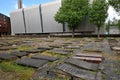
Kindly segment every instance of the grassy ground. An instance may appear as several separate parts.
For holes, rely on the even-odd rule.
[[[34,69],[22,66],[14,64],[13,62],[2,62],[1,64],[0,62],[0,67],[5,74],[8,73],[10,74],[12,79],[15,80],[30,80],[30,78],[33,74],[35,71]],[[0,77],[8,77],[6,76],[5,76],[2,74],[1,73]],[[11,78],[6,79],[8,80]],[[13,74],[14,74],[14,75],[13,76]],[[0,80],[1,80],[1,79],[0,78]]]

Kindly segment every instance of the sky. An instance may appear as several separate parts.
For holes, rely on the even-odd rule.
[[[2,13],[8,16],[9,16],[9,13],[14,10],[17,9],[18,0],[0,0],[0,13]],[[50,2],[55,0],[22,0],[23,4],[23,7],[27,7],[31,6],[45,3]]]
[[[18,0],[0,0],[0,13],[2,13],[8,16],[9,16],[9,13],[17,9]],[[29,7],[35,5],[46,3],[51,2],[56,0],[22,0],[24,9],[25,7]],[[114,16],[116,19],[120,19],[120,16],[118,16],[114,9],[110,6],[108,11],[109,15],[108,14],[107,22],[109,20],[113,20]]]

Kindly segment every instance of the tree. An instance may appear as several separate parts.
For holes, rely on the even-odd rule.
[[[88,0],[62,0],[62,5],[59,10],[55,16],[55,20],[59,23],[63,23],[61,24],[67,23],[70,30],[71,28],[72,31],[72,37],[74,37],[74,32],[75,30],[78,26],[82,20],[86,15],[88,12],[87,13],[88,9]]]
[[[108,36],[110,33],[110,22],[111,24],[110,19],[107,24],[106,22],[106,31],[108,32]]]
[[[119,31],[120,34],[120,20],[118,20],[118,24],[117,24]]]
[[[120,0],[109,0],[109,4],[112,5],[117,12],[120,12]]]
[[[99,36],[100,30],[100,26],[101,28],[104,24],[108,14],[107,15],[108,6],[106,2],[106,0],[94,0],[92,5],[90,7],[89,14],[89,18],[90,22],[94,24],[94,26],[95,24],[98,29],[97,32],[98,30],[98,39],[100,35]]]

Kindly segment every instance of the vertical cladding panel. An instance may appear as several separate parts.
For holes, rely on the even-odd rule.
[[[53,2],[41,5],[42,10],[41,8],[42,12],[43,22],[43,29],[44,33],[51,32],[63,32],[63,28],[62,24],[57,23],[54,18],[54,17],[61,5],[61,1],[57,1]]]
[[[26,29],[27,33],[41,33],[42,32],[41,25],[40,12],[39,5],[38,5],[36,6],[35,6],[27,8],[24,9],[25,19],[26,25]]]
[[[25,27],[24,22],[22,9],[17,9],[19,10],[16,10],[10,13],[11,27],[12,35],[14,35],[18,33],[25,33]]]

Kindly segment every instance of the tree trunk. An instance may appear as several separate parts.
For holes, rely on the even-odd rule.
[[[97,37],[100,38],[100,27],[98,27],[98,33]]]
[[[72,38],[74,38],[74,34],[75,28],[73,28],[72,31]]]
[[[110,33],[110,25],[108,28],[108,36]]]

